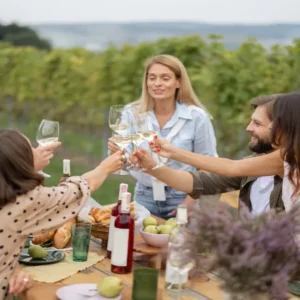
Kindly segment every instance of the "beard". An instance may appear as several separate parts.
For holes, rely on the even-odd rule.
[[[257,142],[255,143],[250,142],[248,145],[249,148],[252,152],[260,154],[265,153],[267,153],[273,150],[274,150],[271,144],[271,142],[269,142],[259,138],[260,137],[255,136],[256,139],[257,137]]]

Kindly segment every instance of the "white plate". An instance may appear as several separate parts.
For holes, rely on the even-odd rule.
[[[96,289],[98,285],[94,284],[75,284],[73,285],[69,285],[61,288],[57,290],[56,295],[60,300],[119,300],[121,299],[121,295],[118,296],[114,298],[107,298],[102,296],[97,293],[95,296],[91,297],[87,297],[79,295],[78,294],[78,293],[87,294],[89,289]]]

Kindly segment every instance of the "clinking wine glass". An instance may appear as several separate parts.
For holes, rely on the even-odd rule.
[[[119,147],[122,150],[126,148],[129,143],[130,145],[131,141],[127,144],[127,139],[122,140],[121,138],[124,137],[124,138],[128,136],[129,124],[129,120],[128,111],[124,105],[114,105],[110,107],[109,114],[109,126],[117,135],[112,134],[114,135],[112,137],[114,141]],[[114,173],[114,174],[121,175],[127,175],[130,173],[126,170],[122,169],[121,170]]]
[[[114,105],[110,107],[109,114],[109,126],[113,131],[122,136],[127,135],[129,127],[129,119],[127,110],[124,105]]]
[[[149,142],[153,140],[156,135],[158,135],[158,132],[153,130],[152,125],[151,117],[149,112],[144,112],[146,113],[141,113],[136,115],[136,120],[137,132],[143,140],[145,140]],[[164,164],[161,160],[160,156],[157,154],[156,153],[159,166],[165,165]]]
[[[43,119],[40,124],[37,131],[36,138],[37,143],[41,146],[45,146],[49,145],[58,141],[59,137],[59,122],[50,120],[47,120]],[[42,173],[44,177],[52,177],[42,171],[41,170],[41,175]]]

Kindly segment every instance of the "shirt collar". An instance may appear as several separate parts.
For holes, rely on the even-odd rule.
[[[164,127],[163,129],[167,129],[168,128],[173,127],[178,120],[179,118],[186,119],[192,119],[192,117],[187,105],[181,102],[176,101],[176,108],[174,113],[172,117],[167,123]],[[158,122],[155,115],[154,110],[152,110],[150,114],[154,124],[157,126],[158,126]]]
[[[176,101],[176,109],[178,112],[178,114],[179,118],[188,119],[192,119],[192,116],[190,110],[188,109],[188,105],[187,105],[184,103]]]

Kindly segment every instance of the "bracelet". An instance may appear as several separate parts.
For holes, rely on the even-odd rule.
[[[155,170],[162,167],[164,165],[162,164],[157,164],[156,166],[151,169],[151,170]]]

